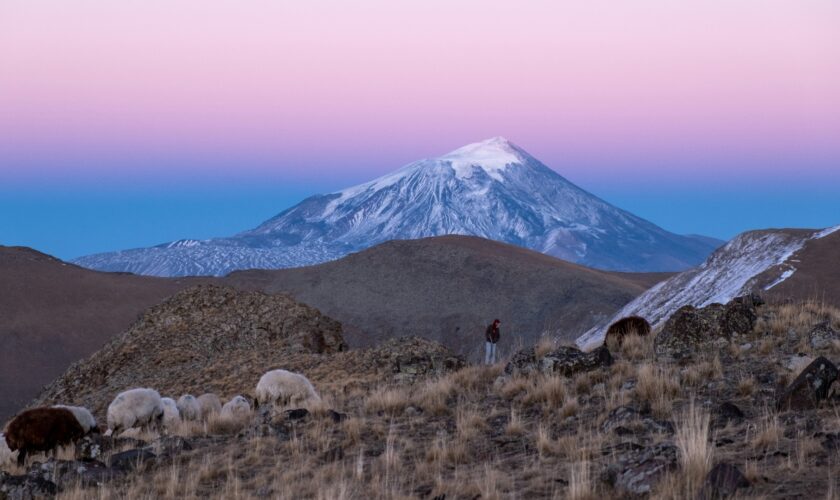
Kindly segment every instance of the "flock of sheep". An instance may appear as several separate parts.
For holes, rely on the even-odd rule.
[[[239,419],[249,417],[253,409],[250,401],[242,395],[236,395],[223,405],[219,397],[211,393],[204,394],[198,397],[188,394],[182,395],[177,401],[168,397],[161,397],[157,390],[146,388],[134,388],[118,394],[107,408],[107,435],[115,435],[133,428],[157,428],[172,429],[183,421],[205,421],[212,415],[217,414],[224,418]],[[11,452],[18,450],[18,465],[24,465],[27,454],[39,451],[45,452],[73,442],[90,433],[99,433],[99,428],[93,415],[87,408],[75,406],[57,405],[52,407],[35,408],[23,411],[12,419],[0,436]],[[309,380],[301,374],[279,369],[267,372],[260,378],[255,391],[255,404],[298,405],[320,401],[320,397]]]

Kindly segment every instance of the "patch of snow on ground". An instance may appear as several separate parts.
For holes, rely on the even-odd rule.
[[[839,230],[840,230],[840,225],[835,226],[827,228],[815,234],[812,238],[815,239],[819,239],[827,236]]]
[[[679,274],[655,286],[625,306],[607,323],[597,325],[578,338],[576,342],[583,349],[593,349],[602,343],[608,326],[616,320],[629,315],[638,315],[644,317],[655,327],[662,323],[684,304],[702,308],[712,303],[725,303],[738,296],[746,293],[745,286],[752,278],[770,268],[784,263],[805,244],[808,238],[795,238],[783,233],[747,233],[739,236],[714,253],[699,267]]]
[[[769,290],[777,285],[781,283],[790,277],[794,274],[796,270],[795,268],[790,268],[792,269],[785,270],[779,278],[772,283],[768,285],[764,288],[765,291]]]

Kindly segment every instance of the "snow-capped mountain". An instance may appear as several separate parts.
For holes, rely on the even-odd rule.
[[[762,294],[773,290],[787,280],[796,275],[798,268],[805,268],[812,264],[802,262],[801,256],[807,249],[821,244],[840,230],[840,226],[820,230],[767,230],[746,232],[739,235],[715,252],[699,267],[683,272],[654,286],[624,307],[609,320],[597,325],[578,338],[577,343],[583,349],[591,349],[601,345],[607,328],[615,320],[632,315],[638,315],[647,319],[654,328],[665,322],[676,310],[685,305],[703,307],[713,303],[725,303],[736,297],[753,292]],[[836,256],[836,241],[831,241]],[[816,288],[812,288],[809,293],[819,292]],[[815,280],[809,278],[809,282],[816,286]]]
[[[463,147],[441,157],[417,161],[378,179],[331,194],[312,196],[251,230],[231,237],[206,240],[183,240],[150,248],[86,256],[74,262],[98,270],[122,271],[163,276],[202,275],[222,275],[238,269],[295,267],[328,261],[388,240],[409,239],[448,234],[472,235],[519,245],[570,261],[602,269],[628,271],[678,271],[699,264],[716,246],[706,238],[676,235],[616,207],[579,188],[509,141],[499,137]]]

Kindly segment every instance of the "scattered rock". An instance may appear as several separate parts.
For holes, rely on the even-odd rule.
[[[840,334],[832,328],[831,321],[827,320],[814,326],[808,334],[809,343],[812,348],[816,350],[824,349],[832,346],[835,341],[840,341]]]
[[[57,492],[57,488],[56,484],[50,481],[39,478],[33,478],[26,475],[13,476],[0,470],[0,498],[7,500],[29,500],[46,498],[55,496]]]
[[[155,443],[155,447],[159,455],[172,455],[191,450],[194,448],[190,441],[180,436],[168,436],[161,439]]]
[[[777,410],[804,410],[817,408],[820,402],[827,398],[830,386],[837,378],[839,372],[835,365],[823,357],[818,357],[802,371],[798,377],[782,393],[777,400]]]
[[[286,420],[301,420],[309,416],[309,411],[304,408],[295,409],[287,410],[284,413]]]
[[[621,456],[617,462],[608,466],[604,473],[602,479],[610,484],[617,490],[623,494],[636,495],[642,495],[650,493],[654,486],[666,472],[676,469],[678,465],[678,448],[670,443],[661,443],[656,445],[629,452]]]
[[[132,448],[140,448],[146,446],[146,442],[132,438],[115,438],[98,434],[88,434],[76,443],[75,448],[75,456],[81,459],[98,459],[111,450],[129,447]]]
[[[611,411],[602,424],[601,428],[604,433],[614,432],[620,435],[633,435],[641,433],[648,434],[673,434],[675,430],[672,422],[657,420],[649,416],[643,415],[634,408],[627,406],[621,406]]]
[[[422,414],[422,409],[414,406],[409,406],[405,408],[404,413],[405,415],[410,417],[414,417],[418,416]]]
[[[419,378],[434,376],[439,376],[456,371],[467,365],[464,356],[457,355],[443,345],[428,339],[417,337],[401,337],[403,338],[392,339],[383,344],[379,349],[384,357],[390,360],[391,370],[396,382],[411,382]]]
[[[335,423],[339,423],[344,421],[347,420],[348,416],[346,413],[337,412],[337,411],[330,409],[329,411],[328,409],[328,414],[333,421]]]
[[[148,462],[154,461],[158,456],[150,450],[145,448],[125,451],[111,456],[109,462],[109,466],[114,469],[127,472],[131,471]]]
[[[749,482],[736,466],[725,463],[719,463],[708,473],[706,477],[698,498],[703,500],[724,499],[732,497],[736,494],[738,489],[750,487]]]
[[[812,363],[815,358],[807,355],[803,353],[799,353],[795,355],[790,357],[784,365],[788,370],[794,373],[798,374],[806,367],[811,363]]]
[[[730,422],[737,425],[738,423],[742,422],[745,416],[741,409],[733,403],[729,402],[724,402],[714,409],[712,421],[712,427],[717,428],[722,428],[727,426]]]
[[[537,360],[533,347],[515,353],[504,369],[505,375],[528,375],[539,372],[545,374],[561,374],[565,376],[570,376],[579,373],[593,370],[611,365],[613,360],[611,355],[606,346],[602,346],[590,352],[584,352],[574,347],[568,346],[560,346]]]
[[[719,341],[724,344],[735,335],[742,335],[751,331],[757,319],[756,304],[762,303],[760,297],[745,296],[734,299],[725,305],[715,303],[699,309],[690,305],[685,306],[676,311],[667,321],[655,340],[655,350],[657,355],[678,358],[689,356],[697,350],[711,348]]]
[[[109,481],[120,473],[111,469],[102,462],[95,460],[68,461],[51,458],[43,463],[35,462],[29,468],[26,475],[31,478],[54,482],[60,486],[79,484],[86,487],[91,486],[97,486]]]

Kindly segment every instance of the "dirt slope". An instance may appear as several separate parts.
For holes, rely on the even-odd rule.
[[[445,236],[408,241],[392,241],[329,263],[309,267],[270,271],[246,271],[233,273],[223,280],[234,286],[289,294],[342,322],[348,344],[357,347],[370,346],[390,337],[414,335],[433,339],[460,353],[475,358],[482,347],[484,327],[495,317],[502,319],[502,351],[506,352],[521,344],[532,344],[545,330],[569,340],[588,328],[598,319],[613,313],[667,274],[637,275],[593,270],[519,247],[468,236]]]

